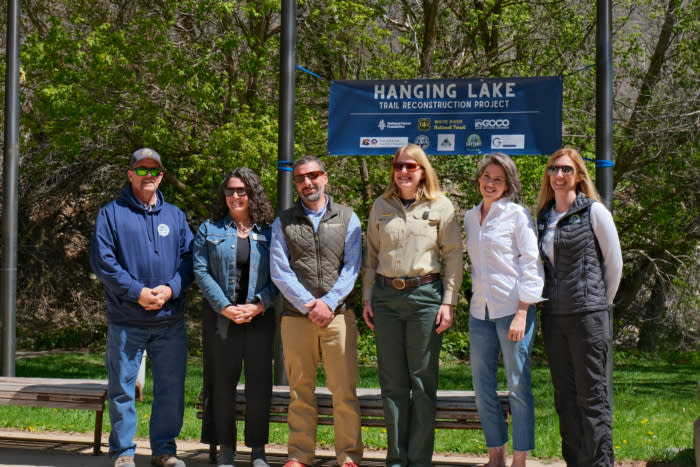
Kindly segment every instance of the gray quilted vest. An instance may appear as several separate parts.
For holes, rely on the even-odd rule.
[[[334,203],[329,195],[327,209],[315,233],[312,223],[304,211],[300,200],[292,207],[282,212],[279,217],[290,257],[290,266],[303,286],[316,298],[324,296],[335,284],[343,267],[345,240],[348,227],[353,212],[351,208]],[[284,306],[283,315],[297,315],[301,314],[284,298]],[[344,303],[337,307],[336,313],[341,312],[346,308]]]
[[[579,193],[570,210],[559,220],[554,233],[554,264],[544,253],[542,243],[553,201],[540,212],[537,218],[538,242],[545,269],[545,280],[543,296],[549,300],[542,302],[544,314],[563,314],[582,313],[605,310],[609,308],[607,303],[601,252],[591,225],[590,208],[593,200]]]

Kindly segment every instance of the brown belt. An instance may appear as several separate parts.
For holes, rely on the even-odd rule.
[[[386,286],[391,286],[398,290],[402,290],[406,288],[413,288],[436,281],[440,279],[440,273],[434,273],[423,276],[408,278],[389,278],[376,273],[375,280],[376,282]]]

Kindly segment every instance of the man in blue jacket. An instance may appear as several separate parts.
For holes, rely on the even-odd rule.
[[[134,467],[135,444],[133,440],[138,421],[134,402],[136,381],[143,352],[147,351],[151,363],[153,382],[153,401],[150,425],[151,462],[153,466],[185,467],[185,463],[177,458],[175,439],[181,430],[184,412],[184,384],[186,371],[187,339],[184,317],[185,292],[193,280],[192,249],[194,239],[184,214],[180,209],[166,202],[158,187],[163,177],[163,167],[159,154],[152,149],[142,148],[133,153],[127,173],[128,182],[118,198],[105,205],[98,214],[90,252],[90,264],[106,290],[108,333],[105,361],[108,372],[110,421],[112,428],[109,439],[110,455],[115,460],[114,467]]]

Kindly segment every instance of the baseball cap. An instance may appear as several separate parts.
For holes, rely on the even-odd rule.
[[[131,158],[130,164],[129,168],[134,168],[135,165],[142,160],[147,159],[151,159],[157,162],[160,168],[164,170],[159,154],[155,150],[148,148],[141,148],[134,152]]]

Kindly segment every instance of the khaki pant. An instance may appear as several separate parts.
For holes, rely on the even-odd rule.
[[[306,317],[283,316],[281,320],[281,333],[285,363],[290,389],[290,402],[288,412],[288,423],[289,429],[288,458],[310,465],[314,463],[318,414],[315,393],[317,368],[322,356],[328,389],[332,392],[334,419],[334,442],[337,461],[339,465],[349,462],[360,464],[363,453],[361,434],[360,408],[356,393],[359,372],[357,358],[357,346],[358,334],[354,313],[350,310],[336,316],[327,326],[319,327]]]

